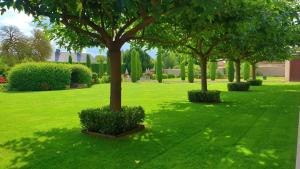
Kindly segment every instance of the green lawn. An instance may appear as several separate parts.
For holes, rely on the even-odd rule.
[[[201,84],[177,83],[173,82],[160,84],[152,82],[136,83],[123,83],[123,105],[142,105],[146,111],[146,130],[138,134],[116,140],[93,137],[80,133],[81,128],[79,124],[78,113],[81,109],[100,106],[108,104],[109,94],[109,85],[105,84],[92,86],[92,88],[60,91],[12,93],[0,93],[0,168],[49,169],[91,169],[124,169],[128,168],[157,169],[252,169],[268,168],[295,169],[295,163],[298,120],[300,101],[300,83],[283,83],[274,81],[265,83],[264,87],[253,87],[250,92],[226,92],[226,83],[210,83],[209,88],[222,90],[223,104],[194,104],[187,102],[187,91],[191,89],[199,89]]]

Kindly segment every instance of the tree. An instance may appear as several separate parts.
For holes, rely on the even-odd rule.
[[[131,53],[131,71],[130,73],[131,77],[131,81],[133,82],[137,82],[139,78],[138,67],[138,52],[136,50],[132,50]]]
[[[137,68],[137,72],[138,80],[140,80],[140,78],[141,78],[143,74],[142,65],[140,57],[140,55],[137,55],[137,66],[136,64]]]
[[[194,81],[194,62],[192,58],[189,58],[188,61],[188,81],[191,83],[195,82]]]
[[[132,50],[134,49],[138,51],[141,62],[142,68],[142,72],[144,72],[147,70],[145,69],[150,69],[154,67],[153,60],[147,53],[146,51],[141,48],[137,47],[133,47],[128,50],[126,50],[123,52],[122,53],[122,57],[123,63],[125,66],[125,70],[126,68],[129,72],[130,74],[131,69],[130,65],[131,61],[131,57],[130,55]]]
[[[250,64],[248,62],[244,62],[243,67],[243,79],[247,81],[248,79],[249,81],[250,73]]]
[[[102,62],[103,64],[106,60],[106,57],[102,55],[97,55],[95,58],[98,63]]]
[[[50,41],[43,31],[36,29],[33,32],[33,37],[31,43],[32,52],[32,56],[33,60],[38,61],[44,61],[50,57],[52,52],[52,47]]]
[[[183,57],[181,57],[180,66],[180,74],[181,80],[185,80],[186,72],[185,71],[185,67],[186,63],[185,62],[185,58]]]
[[[49,17],[50,24],[48,21],[44,26],[47,26],[54,37],[60,45],[64,45],[73,46],[73,48],[80,48],[93,46],[104,47],[108,48],[108,56],[110,59],[110,66],[111,74],[110,107],[111,111],[121,111],[121,47],[127,42],[137,39],[137,36],[141,34],[144,29],[162,17],[166,17],[170,12],[183,5],[185,2],[167,0],[165,1],[156,1],[158,0],[148,1],[133,0],[129,1],[112,0],[96,1],[89,0],[81,1],[59,1],[47,0],[43,1],[35,0],[28,1],[20,0],[16,0],[9,3],[0,3],[2,12],[11,7],[15,7],[19,11],[23,10],[37,19],[41,16]],[[153,35],[157,33],[154,31]]]
[[[177,62],[176,60],[176,56],[173,52],[165,51],[164,50],[162,57],[163,63],[163,67],[164,69],[168,69],[171,68],[171,69],[175,66]]]
[[[227,61],[226,66],[227,77],[229,82],[233,82],[235,77],[235,73],[234,62],[232,61]]]
[[[71,64],[72,64],[72,56],[70,54],[68,58],[68,63]]]
[[[159,83],[162,83],[162,55],[161,50],[160,48],[157,54],[156,67],[156,77]]]
[[[87,54],[86,62],[86,66],[90,68],[91,70],[91,55]]]
[[[211,80],[215,81],[214,80],[216,79],[216,76],[218,65],[217,63],[219,62],[213,61],[209,63],[210,76]]]
[[[2,26],[0,30],[1,47],[0,52],[1,50],[1,55],[3,62],[10,66],[12,66],[16,64],[17,63],[21,63],[25,58],[33,56],[32,55],[32,50],[30,46],[30,39],[23,34],[17,27],[13,26]]]

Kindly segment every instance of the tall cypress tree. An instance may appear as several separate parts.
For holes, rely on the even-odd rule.
[[[234,62],[232,61],[227,61],[226,67],[227,71],[227,75],[228,79],[229,82],[233,82],[234,81],[235,73]]]
[[[185,61],[184,57],[181,57],[180,68],[180,74],[181,80],[185,80],[186,73],[185,75],[186,72],[185,71]]]
[[[160,50],[159,50],[157,55],[156,68],[156,76],[159,83],[162,83],[162,58]]]
[[[190,57],[188,61],[188,81],[191,83],[195,82],[194,81],[194,63],[193,58]]]
[[[104,74],[105,72],[104,68],[103,61],[99,61],[99,75],[100,79]]]
[[[71,64],[72,64],[72,56],[70,54],[68,58],[68,63]]]
[[[209,71],[211,80],[215,81],[214,80],[216,79],[216,75],[217,69],[218,66],[216,61],[213,61],[209,63]]]
[[[87,53],[86,66],[90,68],[91,68],[91,58],[89,57],[92,57],[88,54]]]
[[[137,64],[138,60],[138,53],[134,48],[131,52],[131,70],[130,74],[131,76],[131,81],[133,82],[137,82],[138,78],[138,68],[137,66],[138,62]]]
[[[244,80],[249,80],[250,76],[250,64],[247,62],[246,61],[243,65],[243,76]]]
[[[141,59],[139,55],[137,55],[137,66],[136,64],[137,68],[137,75],[139,81],[142,76],[142,66]]]

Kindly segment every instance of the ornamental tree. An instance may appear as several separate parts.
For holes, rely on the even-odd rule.
[[[194,81],[194,63],[193,58],[189,58],[188,61],[188,81],[191,83],[195,82]]]
[[[81,0],[71,0],[67,1],[57,0],[14,0],[0,2],[1,11],[12,7],[31,15],[38,20],[42,17],[49,19],[49,23],[44,24],[52,31],[53,38],[57,40],[59,44],[64,45],[72,46],[72,48],[80,48],[92,46],[100,47],[108,49],[108,56],[110,59],[111,81],[110,102],[110,109],[113,111],[120,111],[121,107],[121,48],[125,43],[130,41],[143,32],[145,28],[152,24],[161,17],[165,17],[170,13],[174,13],[177,7],[183,7],[185,2],[178,0],[166,0],[162,1],[156,0],[105,0],[101,1],[89,0],[79,1]],[[152,32],[154,35],[156,32]]]

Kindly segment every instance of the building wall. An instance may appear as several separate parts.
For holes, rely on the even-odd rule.
[[[283,63],[260,63],[258,64],[257,73],[259,74],[267,76],[273,76],[284,77],[285,75],[285,64]]]
[[[300,82],[300,59],[295,59],[297,60],[293,60],[288,63],[290,63],[289,67],[290,65],[289,77],[289,81],[296,81]]]

